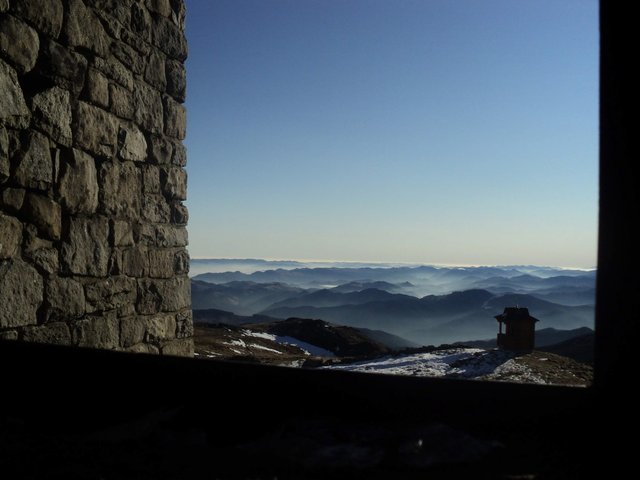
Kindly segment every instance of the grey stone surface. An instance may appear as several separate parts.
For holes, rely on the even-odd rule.
[[[58,189],[61,204],[64,209],[71,213],[94,213],[98,205],[98,190],[97,173],[94,160],[92,157],[78,149],[69,149],[63,152],[61,162]]]
[[[105,314],[78,321],[73,324],[73,343],[79,346],[104,349],[115,349],[119,347],[120,339],[119,322],[114,312],[109,312],[109,314]]]
[[[147,221],[153,223],[169,223],[171,216],[171,209],[165,198],[159,194],[144,194],[142,197],[142,218]]]
[[[49,274],[54,274],[59,272],[59,253],[56,248],[48,247],[43,247],[24,253],[33,263],[37,268]]]
[[[113,245],[117,247],[131,246],[134,245],[133,228],[130,222],[125,221],[113,220],[112,225]]]
[[[63,6],[61,0],[11,0],[11,6],[15,14],[26,20],[49,37],[57,38],[61,30],[63,19]]]
[[[134,91],[134,121],[148,132],[159,133],[163,132],[163,106],[160,93],[154,89],[141,82],[137,82]]]
[[[146,245],[138,245],[137,246],[123,250],[122,255],[122,265],[123,273],[129,276],[139,278],[147,276],[149,268],[149,263]]]
[[[156,16],[154,19],[152,43],[160,49],[170,57],[182,61],[186,59],[188,50],[185,36],[183,32],[179,27],[169,20],[161,16]]]
[[[21,212],[27,220],[37,227],[40,233],[48,238],[56,240],[60,238],[61,232],[61,210],[60,205],[48,197],[43,195],[32,192],[27,192]]]
[[[168,59],[166,63],[165,72],[167,87],[167,93],[173,97],[176,100],[180,102],[184,102],[186,95],[186,71],[184,65],[180,62]]]
[[[183,247],[188,245],[188,236],[186,228],[169,225],[158,225],[156,228],[156,245],[163,248],[172,247]]]
[[[132,123],[130,124],[121,124],[118,139],[118,156],[124,160],[128,160],[140,162],[145,160],[147,157],[147,143],[144,134]]]
[[[131,92],[116,84],[113,83],[109,85],[110,99],[109,110],[114,114],[119,117],[127,119],[132,119],[134,114],[133,96]]]
[[[174,259],[174,273],[177,275],[185,275],[189,273],[190,263],[190,259],[189,255],[187,251],[183,249],[176,252]]]
[[[174,144],[161,135],[152,135],[154,134],[148,136],[149,152],[149,157],[152,162],[159,164],[167,164],[171,163],[174,152]]]
[[[87,68],[87,60],[84,56],[69,49],[54,41],[45,38],[41,42],[41,46],[39,56],[34,71],[40,75],[49,79],[59,86],[69,90],[76,96],[80,93],[84,85],[84,80]]]
[[[67,324],[62,322],[56,322],[54,323],[48,323],[44,325],[25,328],[23,334],[21,341],[47,344],[66,345],[72,345],[72,339],[70,330]]]
[[[171,278],[174,274],[174,266],[176,254],[176,251],[172,250],[158,249],[153,249],[148,252],[149,264],[149,276],[152,278]]]
[[[79,318],[85,313],[85,299],[84,290],[82,284],[71,278],[59,277],[55,276],[48,279],[45,289],[45,297],[46,315],[47,321],[63,320]]]
[[[0,340],[18,340],[19,336],[18,331],[14,330],[6,330],[8,331],[4,331],[0,332]],[[1,2],[3,0],[0,0],[0,4]]]
[[[63,37],[70,46],[77,47],[84,47],[103,57],[107,56],[109,47],[108,37],[100,21],[93,11],[85,6],[82,0],[68,0],[63,31]]]
[[[172,211],[171,216],[173,224],[182,225],[186,225],[188,221],[189,216],[187,207],[179,201],[173,201],[171,205]]]
[[[167,167],[161,169],[161,180],[163,192],[169,198],[171,199],[186,200],[187,175],[184,169],[177,167]]]
[[[131,30],[143,40],[147,42],[151,41],[152,33],[151,31],[152,27],[152,21],[151,16],[145,7],[136,3],[133,3],[131,11]]]
[[[159,354],[160,352],[158,347],[148,344],[144,343],[140,343],[125,349],[128,352],[134,353],[155,354]]]
[[[146,82],[159,90],[164,91],[167,85],[167,81],[165,71],[165,58],[162,53],[154,49],[146,59],[146,65],[144,74],[144,78]]]
[[[21,87],[18,82],[16,71],[9,65],[0,59],[0,92],[3,92],[0,96],[0,123],[15,128],[26,128],[30,121],[30,112],[26,104]]]
[[[158,166],[152,165],[143,165],[143,191],[146,193],[161,193],[160,174],[160,170]]]
[[[146,0],[146,5],[149,10],[157,13],[165,17],[170,18],[172,13],[173,13],[171,7],[169,0]]]
[[[163,345],[161,349],[161,355],[174,356],[193,357],[194,353],[194,344],[192,338],[186,338],[182,339],[177,339],[169,342]]]
[[[133,73],[129,70],[117,59],[113,57],[106,59],[99,57],[95,57],[92,64],[94,68],[99,70],[112,80],[116,82],[130,91],[133,90],[134,81],[133,78]]]
[[[0,54],[11,63],[15,66],[19,74],[23,74],[30,71],[34,66],[37,58],[39,47],[39,39],[36,31],[20,20],[10,15],[0,17]]]
[[[9,0],[0,0],[0,12],[5,12],[9,7]]]
[[[17,155],[16,164],[14,175],[14,181],[19,185],[23,187],[41,190],[47,190],[51,184],[53,179],[53,166],[50,151],[50,144],[48,138],[38,132],[32,131],[26,143],[25,149]]]
[[[10,174],[9,153],[9,137],[6,128],[0,124],[0,183],[4,182],[8,178]]]
[[[119,123],[116,117],[105,111],[82,101],[78,102],[77,115],[77,120],[75,123],[75,143],[94,154],[104,156],[114,156],[117,145],[117,138]]]
[[[181,142],[173,143],[173,152],[171,160],[171,163],[177,166],[181,166],[182,167],[186,166],[187,162],[187,153],[186,148]]]
[[[71,122],[72,120],[70,100],[70,95],[68,91],[58,87],[53,87],[34,96],[31,101],[34,122],[35,126],[45,133],[49,134],[53,140],[65,146],[71,146],[72,140]]]
[[[1,191],[0,200],[0,205],[6,208],[6,210],[13,213],[17,212],[21,209],[24,202],[26,191],[25,189],[19,188],[4,187]]]
[[[104,212],[108,214],[129,219],[137,219],[140,215],[140,208],[141,202],[140,198],[142,185],[141,180],[141,171],[131,162],[115,162],[106,162],[101,165],[99,173],[99,180],[100,190],[99,197],[100,209]]]
[[[87,71],[84,90],[84,98],[89,102],[101,107],[105,108],[109,107],[109,83],[105,75],[99,71],[93,68],[89,68]]]
[[[68,237],[62,242],[61,257],[61,263],[65,272],[78,275],[87,275],[95,277],[103,277],[107,275],[107,270],[109,255],[108,239],[109,233],[108,220],[104,217],[78,218],[70,217]]]
[[[185,310],[176,314],[176,338],[186,338],[193,337],[194,332],[192,310]]]
[[[36,312],[43,300],[43,280],[36,270],[18,258],[0,261],[0,306],[0,329],[37,324]]]
[[[146,323],[141,317],[136,316],[126,317],[120,319],[120,338],[121,346],[125,348],[140,344],[145,340],[146,327]]]
[[[137,284],[135,279],[124,276],[112,276],[108,278],[88,283],[85,285],[86,303],[88,313],[116,310],[124,306],[135,303],[137,294]]]
[[[145,319],[145,324],[146,328],[144,340],[148,343],[155,344],[159,344],[164,340],[169,340],[175,338],[176,326],[175,316],[172,314],[160,314]]]
[[[164,131],[168,136],[182,140],[186,137],[186,112],[185,107],[177,102],[172,98],[168,96],[164,96]]]
[[[154,314],[160,312],[173,312],[184,309],[189,307],[191,301],[190,296],[190,283],[188,277],[182,276],[169,279],[138,279],[138,298],[136,307],[139,314]]]
[[[142,75],[145,70],[145,63],[142,54],[135,48],[124,41],[113,41],[111,47],[111,52],[115,58],[137,75]],[[129,38],[126,34],[124,38]]]
[[[22,234],[23,226],[15,217],[4,215],[0,210],[0,260],[10,258],[16,257],[19,253],[22,240]]]

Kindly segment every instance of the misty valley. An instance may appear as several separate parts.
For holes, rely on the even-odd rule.
[[[328,368],[379,373],[584,385],[590,382],[594,331],[595,271],[532,266],[446,267],[384,264],[278,261],[251,259],[192,259],[191,264],[192,303],[196,335],[196,355],[201,358],[229,359],[298,367]],[[498,326],[495,317],[507,307],[525,307],[536,320],[535,349],[531,352],[513,352],[495,348]]]

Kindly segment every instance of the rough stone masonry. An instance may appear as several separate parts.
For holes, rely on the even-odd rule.
[[[193,355],[193,333],[188,274],[186,188],[186,153],[182,143],[186,128],[185,101],[187,45],[184,34],[185,7],[182,0],[0,0],[0,339],[50,343],[173,355]]]

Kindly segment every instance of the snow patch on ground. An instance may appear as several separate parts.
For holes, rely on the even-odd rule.
[[[223,342],[224,345],[235,346],[245,348],[247,347],[246,343],[243,340],[239,339],[237,340],[231,340],[228,342]]]
[[[253,331],[249,330],[243,330],[242,333],[245,336],[264,339],[273,341],[277,340],[275,335],[264,332]]]
[[[267,347],[257,344],[249,344],[249,347],[278,354],[281,355],[282,355],[283,352]]]
[[[302,349],[309,355],[327,357],[335,357],[334,352],[325,349],[289,336],[276,336],[276,341],[281,344],[292,345]]]
[[[534,383],[545,383],[543,379],[534,373],[527,367],[517,362],[512,353],[499,350],[486,350],[474,348],[455,348],[425,353],[420,353],[396,356],[388,356],[372,360],[357,362],[350,364],[332,365],[321,368],[341,370],[399,375],[476,379],[499,380],[504,380]]]

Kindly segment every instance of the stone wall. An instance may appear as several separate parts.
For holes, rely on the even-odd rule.
[[[187,55],[183,0],[0,0],[0,338],[174,355],[192,355],[193,349],[188,272],[186,189],[186,153],[182,143],[186,129],[184,61]]]

